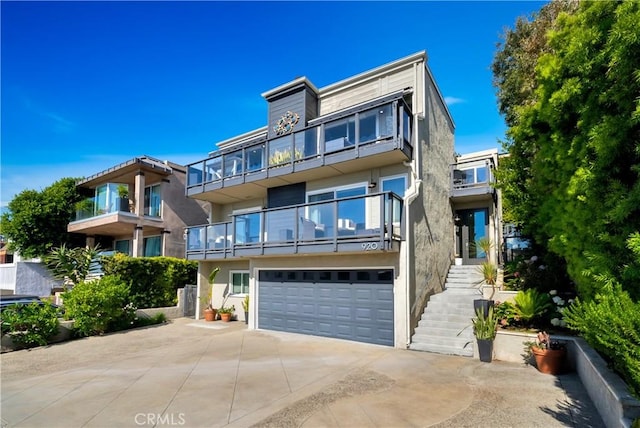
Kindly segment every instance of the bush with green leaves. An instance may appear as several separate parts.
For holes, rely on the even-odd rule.
[[[634,302],[626,291],[623,291],[619,284],[609,284],[592,301],[585,301],[578,299],[564,311],[564,318],[569,328],[578,331],[583,338],[606,359],[613,369],[620,374],[636,397],[640,398],[640,302]]]
[[[119,276],[107,275],[98,280],[79,283],[71,290],[62,294],[65,310],[65,318],[74,320],[74,329],[82,335],[88,336],[131,328],[135,319],[136,308],[131,302],[130,290],[127,284]]]
[[[58,333],[59,327],[58,312],[57,308],[49,304],[31,303],[27,305],[16,304],[9,306],[2,311],[2,319],[0,322],[2,326],[2,333],[9,335],[14,343],[28,347],[46,345],[51,338]]]
[[[140,257],[136,258],[121,254],[101,258],[104,273],[108,275],[117,275],[124,279],[130,288],[132,301],[135,306],[141,308],[150,308],[172,306],[177,303],[176,290],[189,283],[195,284],[197,280],[197,262],[168,257]]]
[[[553,309],[553,305],[548,294],[538,292],[536,289],[520,290],[514,297],[514,306],[515,318],[519,320],[524,326],[529,327],[536,322],[542,322],[542,318],[549,310]]]

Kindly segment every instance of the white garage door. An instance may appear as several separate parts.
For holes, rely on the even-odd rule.
[[[393,270],[389,269],[379,270],[342,270],[320,271],[288,270],[263,270],[259,272],[258,293],[258,328],[330,337],[393,346],[394,342],[393,313]]]

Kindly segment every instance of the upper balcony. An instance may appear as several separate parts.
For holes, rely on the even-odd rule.
[[[232,221],[186,228],[187,247],[186,258],[193,260],[206,260],[229,259],[253,256],[263,256],[297,254],[311,254],[345,252],[368,252],[397,251],[403,237],[402,216],[402,198],[391,192],[379,193],[263,210],[231,215]]]
[[[311,120],[306,128],[268,140],[265,132],[242,144],[214,153],[207,159],[188,165],[186,192],[187,196],[222,204],[254,197],[260,189],[333,176],[401,162],[412,159],[413,149],[411,144],[413,128],[411,111],[400,95],[394,94],[369,103]]]
[[[161,198],[154,185],[145,189],[144,211],[141,216],[135,213],[135,206],[129,198],[128,186],[123,183],[106,183],[94,189],[94,195],[83,200],[76,204],[76,220],[68,224],[68,232],[114,236],[132,234],[135,227],[141,223],[148,232],[153,229],[161,230],[164,224],[161,217]]]
[[[495,181],[494,173],[495,163],[493,157],[489,157],[482,159],[473,159],[460,161],[450,166],[450,173],[451,185],[450,196],[456,202],[475,202],[495,198],[495,189],[493,185]]]

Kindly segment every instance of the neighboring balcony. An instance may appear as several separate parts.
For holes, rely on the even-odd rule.
[[[241,198],[252,197],[258,183],[261,187],[272,187],[279,184],[277,177],[284,178],[288,183],[304,181],[312,169],[314,179],[334,176],[338,173],[347,173],[410,160],[413,154],[412,139],[413,128],[411,111],[401,98],[391,101],[382,99],[379,104],[370,103],[359,110],[343,112],[312,120],[305,129],[272,139],[266,139],[266,132],[233,151],[217,152],[208,158],[188,166],[186,195],[219,203],[226,203],[229,194],[223,190],[231,187],[232,195]]]
[[[187,248],[186,259],[199,260],[229,259],[251,256],[264,256],[294,254],[310,254],[344,252],[370,252],[397,251],[403,236],[402,214],[403,204],[402,198],[390,192],[389,192],[284,207],[232,215],[229,222],[190,227],[186,231]]]
[[[495,191],[494,184],[495,180],[494,173],[495,165],[492,158],[487,159],[459,162],[450,166],[451,189],[450,194],[451,198],[456,202],[472,202],[495,198]]]
[[[129,198],[119,196],[118,188],[123,184],[109,183],[96,189],[94,196],[85,199],[76,205],[76,220],[70,223],[67,228],[68,232],[113,236],[132,234],[136,226],[141,224],[146,229],[162,229],[164,224],[160,214],[161,203],[159,198],[152,194],[149,198],[149,204],[145,204],[143,216],[139,216],[135,213],[135,209]]]

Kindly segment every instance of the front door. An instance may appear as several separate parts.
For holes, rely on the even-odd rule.
[[[480,239],[489,235],[489,222],[488,209],[484,208],[476,209],[458,210],[455,215],[456,239],[456,251],[457,257],[461,257],[464,264],[480,264],[487,259],[484,251],[475,244]]]

